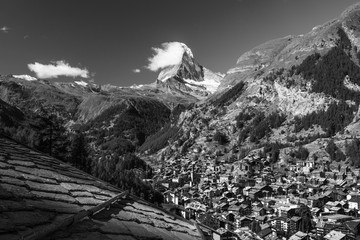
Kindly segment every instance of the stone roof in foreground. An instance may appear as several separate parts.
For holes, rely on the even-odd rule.
[[[59,239],[63,240],[72,239],[134,240],[139,239],[177,239],[182,240],[201,239],[202,235],[196,224],[176,216],[118,189],[58,160],[33,150],[6,138],[0,136],[0,239]]]

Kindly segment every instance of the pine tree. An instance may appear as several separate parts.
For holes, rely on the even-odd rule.
[[[88,162],[88,153],[86,148],[86,144],[84,135],[81,133],[77,133],[74,137],[72,141],[71,148],[71,155],[70,159],[73,164],[77,167],[87,172],[90,172],[90,165]]]

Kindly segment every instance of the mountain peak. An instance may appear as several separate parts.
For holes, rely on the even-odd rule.
[[[178,44],[182,47],[183,51],[182,57],[180,62],[177,64],[172,65],[168,66],[165,68],[159,73],[158,80],[163,82],[169,79],[178,76],[176,77],[185,78],[190,78],[194,80],[201,80],[203,75],[201,72],[202,67],[194,61],[194,56],[191,49],[185,44],[180,42],[175,42]]]
[[[192,58],[194,57],[191,49],[185,44],[184,43],[178,42],[184,50],[184,55],[186,53],[188,55]]]

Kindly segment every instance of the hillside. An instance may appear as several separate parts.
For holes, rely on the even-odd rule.
[[[174,135],[167,137],[169,145],[156,153],[147,157],[154,165],[165,164],[168,159],[190,159],[194,158],[205,159],[207,155],[213,158],[233,162],[236,170],[237,163],[248,161],[251,154],[267,149],[258,160],[262,162],[271,157],[273,151],[279,152],[271,163],[287,164],[281,153],[295,151],[302,145],[309,152],[308,159],[330,160],[329,156],[324,147],[332,139],[346,156],[345,143],[350,144],[358,132],[359,119],[358,114],[360,77],[358,41],[360,4],[356,4],[348,9],[338,18],[316,27],[306,34],[298,36],[289,36],[267,42],[243,54],[237,61],[235,66],[229,69],[216,92],[203,103],[185,111],[164,135]],[[342,160],[347,164],[355,164],[347,158]],[[163,164],[157,160],[164,159]]]

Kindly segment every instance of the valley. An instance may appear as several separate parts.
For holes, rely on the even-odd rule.
[[[158,208],[191,224],[189,229],[196,227],[203,239],[287,239],[294,240],[317,239],[360,239],[360,140],[359,136],[360,72],[360,4],[354,4],[337,18],[314,28],[304,35],[288,36],[266,42],[244,53],[225,74],[217,73],[198,63],[191,49],[183,43],[177,43],[183,53],[179,63],[163,67],[153,83],[124,87],[98,84],[77,79],[71,82],[51,81],[26,75],[0,75],[0,135],[43,154],[60,160],[68,166],[114,186],[138,201],[147,201],[153,209]],[[5,165],[0,167],[10,171],[11,160],[4,157]],[[0,174],[0,184],[8,184],[6,179]],[[57,170],[49,165],[51,171]]]

